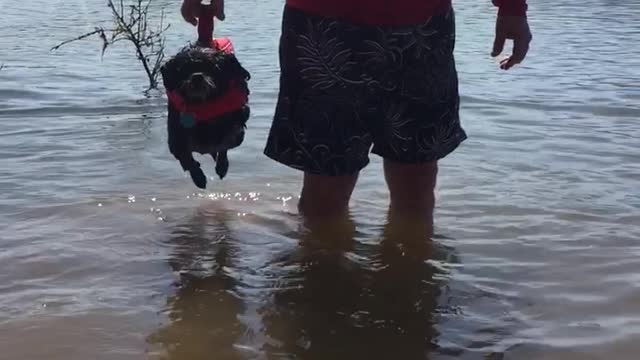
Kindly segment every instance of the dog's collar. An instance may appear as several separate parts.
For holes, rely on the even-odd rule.
[[[213,122],[217,118],[225,114],[239,110],[248,103],[248,97],[245,91],[243,91],[237,83],[232,83],[227,93],[213,101],[208,102],[203,104],[193,105],[186,104],[183,98],[175,91],[167,91],[167,95],[171,103],[181,114],[181,119],[184,119],[183,123],[187,128],[190,122],[193,126],[195,122]]]

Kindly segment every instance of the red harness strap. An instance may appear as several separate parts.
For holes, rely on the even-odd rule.
[[[237,84],[232,83],[228,92],[222,96],[216,99],[207,103],[192,105],[186,104],[180,95],[175,91],[167,91],[167,95],[171,103],[179,112],[191,114],[195,118],[196,122],[208,122],[213,121],[220,116],[232,112],[240,110],[248,101],[248,95]]]

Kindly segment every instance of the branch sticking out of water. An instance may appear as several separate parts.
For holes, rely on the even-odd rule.
[[[54,51],[67,44],[96,35],[102,40],[102,57],[109,46],[121,41],[128,41],[135,47],[136,58],[140,61],[149,80],[149,89],[157,88],[158,82],[157,80],[164,57],[165,41],[164,33],[170,26],[164,24],[164,10],[161,14],[159,26],[154,31],[149,25],[149,10],[152,0],[128,0],[132,3],[125,6],[125,0],[119,0],[117,6],[112,0],[108,0],[108,6],[111,10],[114,29],[106,29],[98,26],[92,31],[54,46],[51,50]]]

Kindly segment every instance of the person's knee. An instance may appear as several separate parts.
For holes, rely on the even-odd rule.
[[[343,176],[324,176],[305,173],[303,187],[299,204],[299,211],[305,215],[310,215],[329,216],[344,212],[348,210],[349,201],[358,178],[358,174]]]
[[[384,163],[385,176],[390,193],[392,207],[397,207],[408,210],[432,210],[435,202],[435,191],[438,169],[437,161],[420,164],[404,164],[385,160]]]

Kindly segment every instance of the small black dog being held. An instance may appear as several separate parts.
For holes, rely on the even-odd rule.
[[[198,162],[193,157],[193,152],[211,155],[216,163],[215,171],[222,180],[226,176],[229,166],[227,151],[241,145],[244,139],[245,127],[250,115],[248,81],[251,75],[241,65],[235,56],[231,42],[225,38],[212,39],[213,27],[213,9],[211,5],[202,5],[198,26],[199,39],[197,43],[188,45],[162,66],[161,72],[168,99],[168,117],[167,122],[169,151],[179,161],[183,171],[188,171],[195,185],[200,188],[206,188],[207,179]]]

